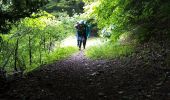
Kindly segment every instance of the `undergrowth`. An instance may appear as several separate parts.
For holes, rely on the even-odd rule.
[[[86,53],[87,57],[89,57],[93,59],[112,59],[114,58],[128,55],[133,52],[134,48],[133,46],[129,45],[123,45],[119,44],[115,45],[111,43],[106,43],[108,44],[105,44],[97,46],[90,47],[87,51],[86,49],[85,55]]]
[[[136,43],[137,45],[137,43],[136,39],[131,35],[134,34],[130,31],[117,35],[117,34],[110,35],[112,36],[110,38],[106,38],[107,40],[108,41],[99,45],[91,47],[87,50],[86,51],[85,53],[87,57],[89,57],[93,59],[112,59],[117,57],[121,57],[124,56],[129,55],[134,51],[135,45]]]
[[[44,57],[44,61],[47,61],[43,63],[48,64],[49,64],[59,60],[65,59],[65,58],[69,57],[69,56],[79,50],[75,47],[62,47],[64,48],[59,48],[57,49],[53,52],[52,52],[45,56],[47,57]],[[33,66],[27,67],[25,73],[26,71],[26,73],[36,69],[40,68],[40,66],[34,65]]]

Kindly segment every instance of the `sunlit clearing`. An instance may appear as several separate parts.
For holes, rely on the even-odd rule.
[[[74,46],[76,46],[77,40],[76,41],[76,36],[70,36],[68,37],[61,42],[61,47]]]
[[[76,36],[70,36],[68,37],[62,41],[61,45],[59,46],[63,47],[72,46],[74,47],[77,46],[77,41]],[[87,41],[86,46],[87,48],[91,46],[99,45],[105,42],[101,40],[103,39],[97,38],[88,38]]]
[[[100,38],[90,38],[88,39],[86,45],[87,43],[86,47],[94,46],[104,44],[106,42]]]

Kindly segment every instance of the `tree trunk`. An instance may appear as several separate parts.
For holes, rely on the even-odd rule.
[[[40,63],[41,65],[42,63],[42,56],[41,47],[41,43],[40,41],[39,53],[40,61],[39,59]]]
[[[46,42],[45,36],[44,35],[43,41],[44,49],[46,53],[46,44],[45,46]]]
[[[17,67],[18,55],[18,47],[19,39],[17,39],[15,48],[14,61],[15,59],[14,64],[14,70],[17,71]]]
[[[51,51],[52,45],[52,38],[50,36],[50,40],[49,49],[49,53]]]
[[[32,50],[31,43],[31,39],[29,35],[29,62],[31,66],[32,64]]]

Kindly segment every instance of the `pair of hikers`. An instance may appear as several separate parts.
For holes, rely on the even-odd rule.
[[[75,26],[77,33],[76,31],[77,41],[77,45],[79,48],[79,50],[81,50],[81,46],[83,43],[83,47],[85,50],[87,38],[89,37],[90,31],[90,26],[86,21],[80,20],[82,21],[77,22]]]

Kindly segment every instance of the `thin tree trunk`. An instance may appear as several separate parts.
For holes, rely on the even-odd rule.
[[[6,65],[7,65],[10,59],[10,58],[13,54],[12,50],[7,49],[6,51],[8,52],[4,52],[4,50],[3,51],[4,54],[2,56],[3,59],[5,59],[4,64],[2,66],[3,69],[5,69]],[[3,45],[3,48],[5,47],[5,48],[8,48],[8,46],[10,44],[6,43],[6,46],[5,45]],[[5,54],[5,55],[4,55]]]
[[[18,55],[18,47],[19,39],[17,39],[15,48],[14,61],[15,59],[14,64],[14,70],[17,71],[17,67]]]
[[[39,59],[40,63],[41,65],[42,63],[42,58],[41,45],[41,41],[40,43],[39,51],[40,61]]]
[[[31,43],[31,39],[29,35],[29,60],[30,58],[29,62],[31,66],[32,64],[32,50]]]
[[[51,51],[52,43],[52,38],[50,36],[50,40],[49,49],[49,53]]]
[[[45,46],[46,42],[45,36],[44,35],[43,41],[44,49],[46,53],[46,44]]]

